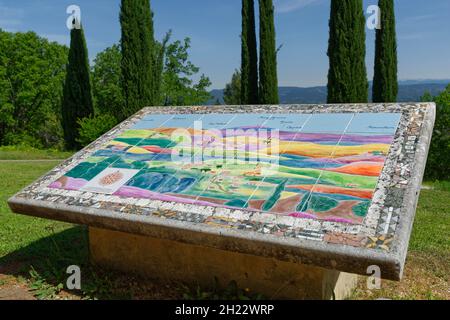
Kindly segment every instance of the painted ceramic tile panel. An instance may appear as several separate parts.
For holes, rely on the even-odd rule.
[[[53,183],[49,187],[70,190],[83,190],[87,186],[101,194],[103,188],[119,196],[234,208],[307,218],[358,224],[362,222],[368,211],[376,185],[400,119],[400,114],[384,113],[378,114],[243,114],[169,115],[148,115],[133,127],[115,138],[61,178]],[[120,188],[105,188],[105,183],[116,184],[123,183]]]

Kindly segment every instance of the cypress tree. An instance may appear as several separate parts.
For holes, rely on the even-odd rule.
[[[62,125],[64,133],[65,142],[67,150],[75,150],[81,148],[81,144],[77,140],[79,136],[79,120],[92,116],[94,112],[90,78],[90,71],[86,43],[83,28],[77,29],[71,29],[71,41],[68,59],[66,78],[63,90],[62,113]]]
[[[122,76],[122,86],[125,103],[125,107],[123,111],[123,118],[130,116],[144,107],[154,105],[156,88],[155,90],[154,57],[154,46],[152,14],[149,0],[121,0],[120,20],[122,33],[121,38],[122,60],[121,66]]]
[[[373,86],[373,102],[396,102],[398,93],[397,68],[397,51],[395,22],[394,1],[392,0],[379,0],[379,6],[381,13],[381,29],[376,29],[376,47],[374,73]]]
[[[328,103],[362,103],[368,101],[368,88],[367,73],[365,63],[365,20],[362,0],[331,0],[331,12],[329,24],[330,31],[328,52],[329,60],[328,87]]]
[[[167,43],[169,42],[171,35],[171,30],[165,36],[162,42],[160,43],[156,41],[154,42],[153,57],[153,71],[154,69],[153,76],[154,89],[153,100],[153,105],[157,105],[162,104],[161,90],[162,86],[162,79],[164,68],[165,56],[167,47]]]
[[[260,16],[260,70],[259,75],[260,79],[259,98],[259,102],[263,104],[279,104],[277,71],[277,54],[275,34],[274,13],[274,9],[272,0],[259,0]]]
[[[242,29],[241,42],[242,46],[241,59],[241,100],[243,104],[258,104],[258,65],[256,31],[255,21],[254,0],[242,0]]]

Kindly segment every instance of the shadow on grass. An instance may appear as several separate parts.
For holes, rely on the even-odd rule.
[[[123,299],[130,298],[130,293],[125,290],[119,290],[112,279],[121,279],[120,275],[96,267],[90,264],[89,259],[88,231],[86,227],[78,226],[42,239],[0,258],[0,273],[13,276],[26,281],[33,294],[40,299],[54,299],[65,295],[82,299]],[[79,266],[82,274],[82,289],[78,291],[66,291],[67,278],[71,275],[66,272],[68,267],[74,265]]]
[[[34,242],[27,246],[0,258],[0,273],[24,280],[34,296],[40,299],[55,299],[59,298],[108,300],[113,299],[160,299],[217,300],[221,299],[234,300],[262,299],[261,295],[251,295],[238,287],[237,283],[231,282],[227,287],[220,286],[217,278],[214,288],[205,289],[194,285],[188,285],[178,282],[162,282],[158,280],[145,279],[138,276],[123,273],[93,265],[89,262],[89,240],[87,227],[78,226],[52,235]],[[75,265],[81,268],[81,290],[75,291],[66,290],[66,282],[70,275],[66,272],[68,267]]]

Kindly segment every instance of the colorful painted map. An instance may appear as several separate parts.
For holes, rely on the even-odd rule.
[[[361,223],[367,214],[375,188],[399,122],[401,114],[388,113],[358,114],[198,114],[176,115],[148,115],[133,127],[125,131],[65,175],[50,185],[51,188],[113,194],[117,196],[242,209],[298,217],[357,224]]]

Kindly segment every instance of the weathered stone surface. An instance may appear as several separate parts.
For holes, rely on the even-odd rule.
[[[210,248],[204,246],[185,244],[179,242],[93,228],[89,228],[89,235],[91,260],[96,264],[128,272],[132,272],[154,279],[168,279],[196,285],[200,285],[204,288],[213,288],[216,276],[222,286],[226,286],[230,281],[236,281],[240,288],[247,289],[254,293],[259,293],[270,299],[344,299],[351,294],[357,283],[357,276],[350,274],[294,263],[284,262],[271,258],[267,258]]]

